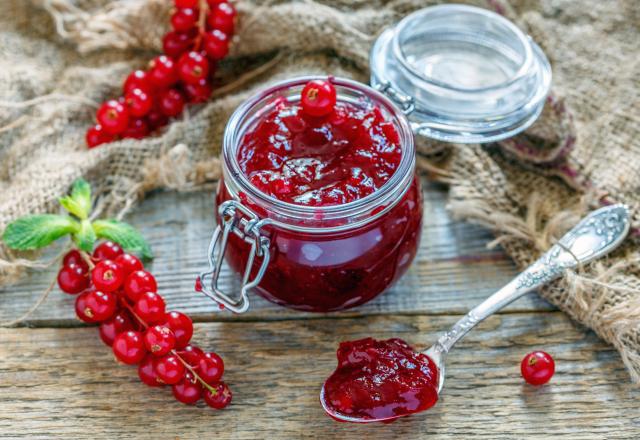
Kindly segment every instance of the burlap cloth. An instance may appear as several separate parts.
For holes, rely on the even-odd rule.
[[[218,178],[221,135],[229,115],[238,104],[266,83],[302,74],[325,73],[368,81],[368,51],[380,30],[414,10],[437,2],[426,0],[239,1],[240,25],[230,59],[219,67],[220,84],[211,103],[192,110],[161,135],[141,141],[126,140],[87,151],[83,139],[98,102],[117,94],[128,71],[143,66],[160,48],[161,37],[167,29],[172,0],[3,0],[0,4],[0,231],[16,216],[55,209],[55,201],[79,175],[90,179],[103,193],[101,208],[113,212],[131,207],[146,191],[160,187],[187,190]],[[540,120],[524,134],[498,145],[442,145],[420,141],[419,165],[434,177],[450,184],[450,211],[462,218],[483,223],[496,231],[497,239],[519,266],[525,266],[590,208],[611,201],[626,202],[634,211],[634,228],[640,225],[640,9],[637,0],[604,1],[598,0],[475,0],[470,3],[502,13],[532,35],[549,57],[554,71],[554,91]],[[594,330],[619,350],[634,382],[640,381],[640,254],[634,237],[621,250],[541,291],[543,296],[575,319]],[[22,267],[6,249],[0,249],[0,286],[14,280]]]

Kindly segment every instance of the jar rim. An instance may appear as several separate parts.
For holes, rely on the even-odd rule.
[[[330,77],[331,82],[336,86],[354,90],[365,95],[378,105],[385,107],[388,112],[393,115],[400,139],[402,150],[402,156],[398,167],[389,180],[377,190],[362,198],[345,204],[322,206],[313,206],[290,203],[278,199],[261,191],[251,183],[240,167],[237,155],[237,150],[244,135],[243,124],[251,109],[268,99],[276,97],[278,93],[297,86],[302,86],[312,80],[326,80],[327,76],[313,75],[292,78],[278,82],[252,96],[237,108],[228,121],[223,138],[223,172],[225,178],[233,179],[243,192],[247,193],[251,200],[267,206],[279,216],[293,220],[311,220],[320,218],[318,226],[300,226],[272,219],[268,222],[288,228],[303,231],[313,231],[320,228],[328,232],[350,229],[374,220],[394,206],[402,198],[397,196],[397,188],[402,188],[404,194],[410,185],[415,169],[415,148],[413,134],[409,122],[404,114],[388,97],[367,85],[353,80],[337,77]],[[355,219],[338,226],[328,227],[320,224],[326,220]],[[363,214],[368,214],[378,206],[385,206],[384,210],[360,219]],[[340,102],[340,93],[337,100]],[[386,200],[389,204],[383,205]]]

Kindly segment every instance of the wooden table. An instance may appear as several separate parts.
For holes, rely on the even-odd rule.
[[[515,275],[516,269],[502,251],[485,248],[492,235],[484,229],[450,219],[445,210],[446,189],[427,183],[425,187],[426,206],[422,245],[412,269],[390,292],[355,310],[324,315],[303,313],[278,307],[253,296],[250,312],[240,316],[218,311],[209,300],[193,291],[195,275],[202,266],[213,224],[213,199],[211,191],[191,194],[159,193],[150,196],[127,220],[139,227],[150,241],[157,257],[152,268],[169,306],[189,313],[197,321],[194,342],[223,356],[227,367],[225,376],[235,395],[231,406],[223,411],[185,406],[174,401],[169,390],[150,389],[139,382],[135,368],[115,364],[111,351],[100,342],[95,328],[85,328],[74,316],[72,298],[56,290],[27,322],[31,328],[0,329],[0,438],[41,438],[260,439],[311,438],[382,439],[397,438],[640,438],[639,391],[631,386],[619,355],[591,332],[573,322],[535,295],[526,296],[478,327],[458,345],[448,358],[446,384],[440,401],[429,413],[384,425],[357,426],[337,423],[325,416],[318,402],[319,387],[335,366],[335,350],[339,341],[370,336],[379,338],[400,337],[421,348],[431,344],[437,334]],[[0,320],[7,320],[24,312],[46,287],[56,271],[33,274],[18,285],[0,290]],[[536,389],[524,384],[518,369],[523,354],[535,349],[547,350],[556,358],[557,372],[550,384]],[[237,288],[237,281],[226,271],[224,282]]]

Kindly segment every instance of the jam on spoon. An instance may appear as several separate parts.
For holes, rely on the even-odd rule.
[[[401,339],[376,340],[371,338],[341,343],[337,352],[338,367],[325,383],[326,402],[336,412],[348,417],[376,420],[394,418],[426,410],[434,405],[438,398],[438,371],[434,362],[424,354],[415,352],[413,348]]]

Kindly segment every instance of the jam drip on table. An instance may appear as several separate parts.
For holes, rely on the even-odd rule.
[[[438,398],[438,373],[436,365],[427,355],[415,352],[406,342],[400,339],[377,340],[369,338],[341,343],[337,352],[338,367],[325,383],[325,394],[327,403],[335,412],[351,417],[363,419],[380,419],[402,416],[426,410],[434,405]]]
[[[392,122],[386,121],[378,106],[364,104],[359,106],[347,103],[337,103],[328,115],[321,117],[310,116],[302,108],[281,98],[272,111],[265,115],[253,129],[244,136],[238,154],[239,163],[243,172],[258,189],[282,201],[301,205],[316,206],[344,204],[364,197],[379,189],[393,174],[398,167],[402,155],[398,133]]]

